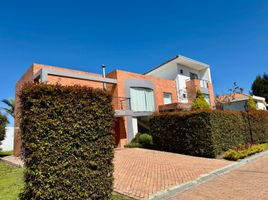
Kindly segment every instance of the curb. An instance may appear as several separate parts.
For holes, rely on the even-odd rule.
[[[219,176],[232,171],[239,168],[244,165],[248,163],[266,156],[268,156],[268,150],[267,150],[256,154],[255,154],[249,157],[234,163],[228,165],[222,168],[218,169],[206,174],[204,174],[200,176],[196,179],[176,186],[171,187],[165,190],[159,192],[150,196],[149,199],[152,200],[164,200],[169,199],[172,197],[197,186],[213,179]]]

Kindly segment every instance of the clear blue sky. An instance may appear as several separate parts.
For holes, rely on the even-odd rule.
[[[15,83],[33,62],[59,66],[100,73],[102,64],[106,64],[109,71],[120,69],[140,73],[144,72],[174,56],[180,54],[210,64],[215,93],[220,94],[227,92],[235,81],[248,92],[251,84],[257,74],[268,72],[268,0],[214,0],[206,1],[194,0],[132,1],[121,0],[99,1],[67,1],[49,1],[11,1],[1,1],[0,10],[0,98],[14,97],[15,91]]]

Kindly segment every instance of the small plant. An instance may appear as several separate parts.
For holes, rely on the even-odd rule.
[[[242,159],[249,156],[263,151],[268,149],[268,144],[259,144],[257,145],[253,145],[250,147],[246,149],[241,149],[241,147],[233,149],[230,149],[224,153],[224,158],[228,160],[236,161],[240,159]]]
[[[203,95],[199,89],[196,94],[196,98],[193,102],[192,105],[192,110],[197,110],[210,109],[210,105],[209,104],[205,99]]]
[[[130,148],[150,148],[153,144],[153,140],[151,135],[144,133],[137,133],[133,139],[132,139],[130,143],[125,145],[125,147]]]
[[[141,134],[139,138],[139,143],[144,147],[148,148],[152,146],[153,144],[153,139],[151,135],[147,134]]]

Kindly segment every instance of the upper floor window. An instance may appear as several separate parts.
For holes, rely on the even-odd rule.
[[[180,69],[180,74],[183,74],[183,69]]]
[[[164,93],[164,104],[166,105],[167,104],[171,104],[172,102],[172,94],[170,93]]]
[[[195,73],[190,72],[190,78],[191,80],[198,79],[198,75]]]
[[[149,111],[154,112],[155,110],[155,103],[153,90],[148,88],[141,88],[138,87],[134,88],[130,88],[131,107],[131,110],[136,111]]]

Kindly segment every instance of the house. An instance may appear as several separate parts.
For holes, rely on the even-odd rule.
[[[217,100],[218,101],[217,106],[218,109],[226,110],[239,111],[245,111],[245,106],[248,100],[251,95],[247,94],[239,93],[235,93],[233,94],[223,95],[218,97]],[[252,97],[256,105],[257,110],[267,110],[267,108],[268,104],[265,102],[265,98],[263,97],[255,96],[253,95]]]
[[[74,85],[78,85],[104,89],[108,91],[113,97],[113,106],[115,110],[115,143],[116,147],[121,147],[130,142],[137,132],[144,132],[148,131],[149,125],[149,117],[155,112],[179,109],[189,106],[194,99],[197,90],[200,89],[206,97],[207,101],[214,107],[214,97],[209,66],[207,65],[182,56],[178,56],[174,59],[170,60],[156,68],[145,74],[139,74],[120,70],[116,70],[105,75],[105,67],[103,67],[103,74],[97,74],[64,68],[39,64],[33,64],[17,83],[16,90],[15,128],[19,127],[19,100],[18,95],[21,89],[26,82],[40,82],[49,84]],[[14,140],[14,152],[16,156],[20,155],[21,150],[20,129],[16,128]]]
[[[146,73],[144,75],[149,75],[155,77],[163,78],[168,80],[172,80],[176,82],[177,96],[178,97],[177,101],[173,106],[174,110],[175,109],[182,106],[182,110],[186,105],[190,105],[194,100],[196,96],[196,91],[199,89],[207,101],[213,109],[215,106],[215,102],[212,82],[211,77],[210,68],[207,64],[188,58],[184,56],[179,55],[175,57],[162,64]],[[173,108],[170,106],[168,107],[162,107],[163,110]]]

